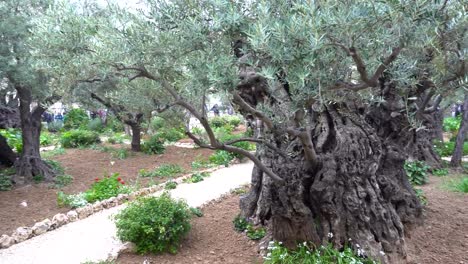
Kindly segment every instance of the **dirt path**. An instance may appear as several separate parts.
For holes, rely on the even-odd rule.
[[[95,261],[107,259],[109,253],[114,251],[121,246],[121,242],[115,238],[116,229],[111,217],[126,205],[123,205],[102,211],[87,218],[79,221],[68,224],[58,229],[36,237],[15,245],[9,248],[0,250],[0,263],[31,264],[39,263],[56,264],[66,264],[81,263],[87,261]],[[249,162],[235,165],[215,171],[212,175],[199,183],[191,184],[180,184],[176,189],[171,191],[174,197],[184,198],[192,206],[198,206],[217,198],[230,191],[230,190],[249,183],[253,164]]]
[[[444,182],[448,180],[448,177],[437,177],[431,176],[429,184],[421,187],[426,195],[429,203],[425,211],[426,217],[424,225],[414,230],[411,234],[411,238],[407,239],[409,260],[411,264],[441,263],[448,264],[468,264],[468,194],[455,193],[444,189]]]

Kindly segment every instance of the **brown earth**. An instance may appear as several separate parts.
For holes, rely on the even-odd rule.
[[[418,227],[410,233],[411,237],[406,240],[408,247],[408,262],[412,264],[440,263],[449,264],[468,264],[468,194],[457,193],[447,190],[446,184],[454,176],[446,177],[439,177],[431,176],[428,184],[421,186],[428,200],[428,204],[425,210],[426,219],[423,226]]]
[[[74,194],[87,190],[97,177],[101,178],[107,173],[120,173],[121,178],[128,184],[134,184],[138,178],[141,187],[145,187],[150,183],[149,179],[138,177],[138,172],[141,169],[153,169],[163,164],[176,164],[182,166],[187,173],[191,171],[191,162],[200,159],[206,160],[213,151],[205,149],[197,149],[181,148],[173,146],[168,146],[165,153],[160,155],[147,155],[140,153],[132,153],[127,159],[121,160],[112,158],[110,153],[102,152],[97,150],[85,149],[67,149],[65,154],[50,158],[60,162],[66,169],[66,173],[74,177],[73,183],[63,188],[62,191],[68,194]],[[58,189],[49,188],[49,184],[41,183],[21,187],[10,191],[0,192],[0,234],[11,234],[17,227],[24,226],[31,226],[36,222],[41,221],[46,218],[51,219],[55,214],[68,211],[70,208],[58,208],[56,200]],[[20,205],[23,201],[27,203],[27,207]],[[155,179],[156,184],[159,181]],[[110,161],[114,162],[113,166]]]
[[[168,254],[158,255],[139,255],[127,253],[120,255],[116,263],[123,264],[149,263],[160,264],[178,263],[183,264],[189,263],[192,264],[198,264],[211,263],[215,264],[262,263],[257,252],[257,243],[247,238],[245,234],[234,231],[232,221],[239,212],[239,195],[232,194],[219,202],[214,202],[202,209],[204,216],[192,219],[192,229],[187,238],[183,241],[177,255]]]

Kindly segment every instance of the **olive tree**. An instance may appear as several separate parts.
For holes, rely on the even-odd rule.
[[[463,49],[466,40],[463,34],[451,34],[455,39],[440,38],[437,29],[444,24],[444,32],[458,31],[467,25],[462,3],[458,1],[433,2],[403,1],[258,1],[241,2],[218,0],[196,1],[185,0],[166,1],[150,0],[141,12],[129,12],[110,5],[105,23],[100,23],[92,61],[111,68],[129,80],[144,79],[152,82],[155,90],[164,92],[167,104],[184,108],[205,127],[209,140],[205,143],[187,129],[186,134],[200,147],[228,151],[243,155],[254,162],[251,189],[241,200],[241,214],[253,222],[268,225],[271,237],[291,247],[302,241],[311,241],[317,245],[331,243],[340,248],[351,239],[353,248],[360,247],[360,252],[383,262],[395,262],[406,255],[404,236],[410,226],[421,223],[422,206],[408,181],[403,165],[409,154],[415,156],[414,149],[433,149],[430,140],[419,140],[421,131],[426,129],[421,120],[437,108],[444,88],[459,89],[466,72],[458,67],[446,67],[454,58],[445,45],[458,40]],[[209,124],[204,108],[197,103],[207,91],[226,94],[244,116],[254,116],[259,123],[257,136],[224,142],[219,141]],[[257,150],[255,154],[233,146],[240,141],[257,142]]]

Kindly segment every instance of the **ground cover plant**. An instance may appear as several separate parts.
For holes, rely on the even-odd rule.
[[[164,141],[160,139],[157,135],[152,135],[149,140],[144,142],[142,145],[142,151],[147,154],[151,155],[152,154],[160,154],[164,153],[165,149],[164,145]]]
[[[151,177],[151,178],[155,177],[164,178],[168,177],[172,177],[183,172],[183,168],[176,164],[163,164],[157,168],[153,170],[140,169],[139,174],[142,177]]]
[[[165,252],[176,253],[182,238],[186,236],[191,227],[190,220],[192,214],[189,207],[184,201],[172,199],[167,192],[158,197],[153,197],[141,198],[134,202],[124,209],[115,217],[115,221],[117,229],[117,236],[123,241],[129,241],[135,243],[137,252],[142,254],[147,253],[160,253]]]
[[[468,176],[465,175],[458,179],[451,180],[448,184],[449,187],[452,191],[464,193],[468,193]]]
[[[196,172],[189,177],[183,180],[186,183],[195,183],[205,180],[203,179],[210,176],[210,172]]]
[[[265,259],[265,264],[294,264],[298,263],[305,264],[328,263],[357,264],[378,264],[370,259],[358,256],[362,250],[358,248],[358,255],[347,245],[341,251],[336,249],[331,245],[315,247],[310,243],[305,242],[298,245],[296,250],[289,250],[280,242],[275,242],[271,241],[267,247],[268,252],[264,259]]]
[[[412,162],[407,161],[404,166],[406,172],[409,180],[411,184],[416,185],[422,185],[428,182],[428,178],[427,174],[430,168],[430,167],[426,165],[423,161],[410,161]]]

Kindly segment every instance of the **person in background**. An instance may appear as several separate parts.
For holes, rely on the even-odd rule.
[[[210,111],[214,111],[213,112],[215,116],[219,116],[219,109],[217,104],[215,104],[211,109]]]

